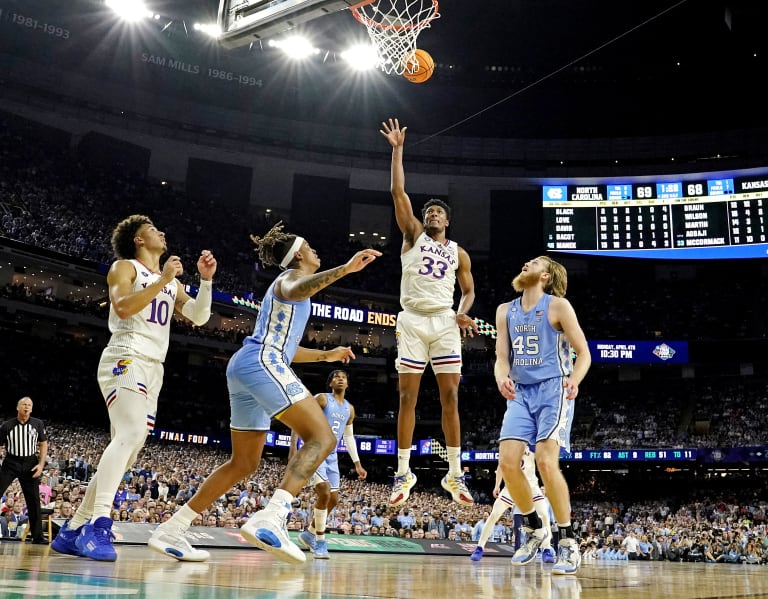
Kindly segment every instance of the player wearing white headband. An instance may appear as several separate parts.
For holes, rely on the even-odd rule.
[[[336,448],[337,440],[321,408],[291,368],[293,362],[348,362],[355,357],[349,346],[328,350],[314,350],[298,346],[311,312],[310,297],[342,277],[361,270],[382,254],[372,248],[359,251],[343,265],[319,273],[320,261],[317,254],[303,238],[283,232],[283,223],[278,223],[263,237],[251,236],[264,266],[277,265],[284,270],[269,287],[263,299],[253,334],[245,339],[242,347],[230,359],[226,372],[231,408],[232,457],[206,479],[197,492],[172,518],[158,527],[148,543],[152,549],[183,561],[204,561],[209,552],[192,548],[184,535],[196,516],[239,481],[251,476],[258,468],[272,418],[277,418],[303,439],[304,445],[289,460],[282,480],[265,509],[252,516],[240,529],[241,535],[251,543],[290,563],[300,563],[306,561],[305,554],[288,538],[286,520],[292,501],[324,460]]]

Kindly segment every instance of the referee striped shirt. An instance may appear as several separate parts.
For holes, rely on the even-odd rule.
[[[0,442],[5,446],[7,455],[17,457],[29,457],[37,455],[39,442],[40,443],[48,440],[43,421],[37,418],[31,417],[23,424],[16,418],[5,421],[0,427]]]

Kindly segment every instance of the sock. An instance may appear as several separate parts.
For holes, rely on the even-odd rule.
[[[74,516],[70,519],[68,527],[69,530],[74,530],[82,526],[89,521],[90,518],[80,514],[79,510]]]
[[[447,454],[447,459],[449,466],[449,470],[448,472],[449,476],[456,477],[462,476],[461,462],[460,457],[461,447],[446,446]]]
[[[182,532],[187,531],[198,514],[187,504],[185,504],[166,522],[159,525],[158,528],[164,530],[173,530],[177,532]]]
[[[278,488],[274,493],[266,509],[274,509],[278,508],[285,510],[287,516],[287,511],[289,511],[294,498],[288,491]]]
[[[91,479],[82,502],[80,506],[70,520],[68,527],[69,530],[75,530],[89,521],[92,515],[96,491],[98,485],[97,481],[99,477],[98,470]]]
[[[534,507],[542,523],[542,527],[546,530],[551,530],[551,523],[547,504],[543,497],[539,496],[534,499]],[[541,544],[542,549],[551,548],[551,543],[550,536],[547,536],[545,542]]]
[[[495,525],[503,514],[510,506],[500,497],[495,500],[490,516],[485,522],[482,528],[480,537],[476,545],[484,549],[486,544],[492,533]]]
[[[523,515],[523,526],[531,530],[537,530],[542,528],[542,523],[540,518],[534,509],[531,512]]]
[[[398,458],[398,468],[395,474],[397,476],[405,475],[410,469],[409,465],[411,452],[411,449],[402,449],[398,448],[397,454]]]
[[[104,517],[110,518],[115,493],[124,474],[145,442],[147,433],[147,398],[141,392],[125,388],[120,388],[116,398],[110,406],[110,421],[114,424],[112,438],[99,459],[97,476],[89,482],[87,494],[93,486],[93,506],[91,516],[91,521]]]
[[[566,522],[568,523],[559,524],[560,540],[565,540],[567,539],[575,541],[575,534],[573,530],[570,522]]]
[[[322,509],[314,508],[314,521],[315,533],[317,538],[324,539],[326,526],[327,514],[328,514],[327,509]]]

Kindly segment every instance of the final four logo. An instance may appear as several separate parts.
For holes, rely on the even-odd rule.
[[[662,360],[665,361],[672,358],[675,355],[676,351],[665,343],[662,343],[654,348],[653,353],[655,355]]]

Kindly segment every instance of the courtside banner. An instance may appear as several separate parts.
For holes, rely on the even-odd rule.
[[[444,540],[403,539],[395,537],[341,535],[327,532],[326,538],[330,552],[386,553],[436,555],[469,556],[476,547],[475,543]],[[215,527],[191,527],[186,534],[188,541],[195,546],[208,549],[250,549],[260,551],[242,538],[238,529]],[[115,522],[112,528],[116,545],[145,545],[157,525],[152,524]],[[484,557],[511,557],[514,553],[513,545],[486,543]],[[298,544],[298,533],[291,531],[288,535]],[[58,518],[55,522],[60,526],[66,521]]]

